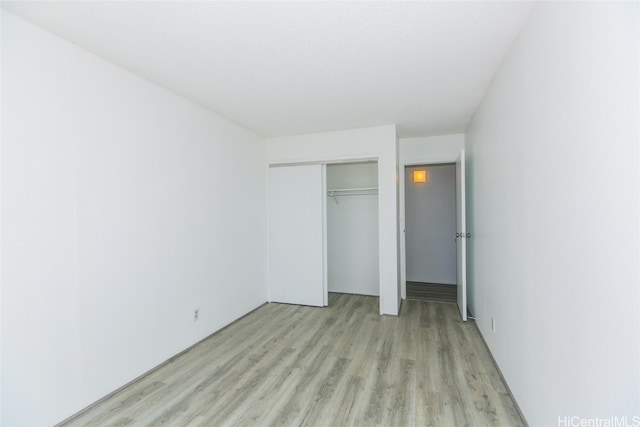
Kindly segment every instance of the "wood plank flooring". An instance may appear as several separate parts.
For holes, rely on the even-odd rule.
[[[440,302],[457,303],[457,286],[455,285],[437,284],[433,283],[413,282],[407,281],[406,286],[407,298],[411,299]]]
[[[265,305],[202,342],[148,375],[69,421],[65,426],[124,426],[128,425],[213,426],[466,426],[519,426],[524,425],[474,325],[460,321],[456,305],[405,300],[399,317],[378,315],[378,298],[343,294],[330,294],[330,307],[318,308],[271,303]]]

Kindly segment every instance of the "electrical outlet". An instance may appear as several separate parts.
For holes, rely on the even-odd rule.
[[[194,311],[194,316],[193,320],[195,321],[199,320],[199,309],[196,308]]]
[[[491,321],[491,328],[492,332],[496,333],[495,332],[495,320],[492,316]]]

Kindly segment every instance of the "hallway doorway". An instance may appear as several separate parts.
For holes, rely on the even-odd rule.
[[[414,165],[405,167],[405,236],[406,258],[406,298],[443,302],[457,303],[456,274],[456,169],[453,163],[446,164]]]

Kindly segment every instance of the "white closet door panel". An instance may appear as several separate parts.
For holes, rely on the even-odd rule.
[[[324,275],[323,252],[323,177],[321,165],[273,167],[269,169],[269,214],[270,228],[269,251],[269,301],[304,305],[323,306],[323,291]]]

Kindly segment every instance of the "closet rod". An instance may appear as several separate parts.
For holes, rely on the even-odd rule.
[[[343,189],[327,190],[327,196],[330,197],[342,196],[355,195],[373,195],[378,194],[378,188],[355,188],[353,189]]]
[[[378,195],[378,188],[356,188],[354,189],[343,189],[327,190],[327,197],[332,198],[335,202],[338,206],[338,201],[337,196],[345,196],[368,195]]]

